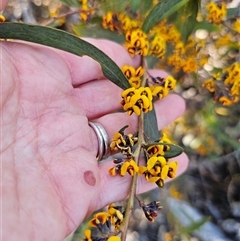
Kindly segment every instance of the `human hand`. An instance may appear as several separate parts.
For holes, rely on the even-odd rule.
[[[60,51],[37,45],[20,42],[2,42],[0,48],[2,52],[1,87],[2,149],[3,186],[2,191],[3,197],[3,240],[61,240],[74,230],[86,217],[94,211],[112,202],[126,198],[130,185],[130,177],[113,177],[108,174],[108,169],[113,166],[112,162],[98,163],[96,157],[98,146],[97,139],[94,132],[88,125],[88,121],[94,119],[104,127],[110,137],[125,125],[129,125],[128,131],[133,132],[137,130],[137,119],[135,115],[129,116],[125,113],[116,113],[121,107],[119,103],[121,90],[109,81],[103,77],[99,64],[88,57],[79,57]],[[158,117],[158,125],[159,129],[171,122],[182,114],[184,110],[184,102],[178,95],[171,95],[156,103],[155,107]],[[138,59],[131,59],[125,49],[115,43],[105,40],[94,40],[88,40],[109,55],[120,67],[125,64],[137,66]],[[139,178],[138,191],[144,192],[156,186],[146,182],[144,178]],[[184,154],[178,157],[179,164],[178,175],[182,173],[187,167],[187,158]],[[157,70],[149,72],[154,76],[161,76],[166,73]]]

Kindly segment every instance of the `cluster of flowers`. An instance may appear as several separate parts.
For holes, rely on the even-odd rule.
[[[240,65],[239,58],[237,57],[233,59],[229,58],[230,57],[233,53],[234,48],[239,49],[239,41],[237,36],[240,32],[240,18],[238,17],[231,20],[227,20],[227,5],[223,2],[211,2],[206,6],[207,14],[206,19],[211,22],[220,26],[222,30],[221,34],[215,35],[212,39],[211,34],[205,41],[205,45],[213,44],[217,50],[225,49],[224,53],[221,55],[219,60],[225,61],[225,66],[221,69],[217,71],[213,68],[213,73],[211,77],[204,81],[203,86],[213,93],[214,100],[219,102],[226,106],[228,106],[239,101],[240,89]],[[232,54],[226,54],[231,52]],[[233,63],[229,65],[227,63]]]
[[[81,241],[121,241],[120,237],[118,235],[120,232],[120,228],[122,223],[124,219],[125,210],[124,210],[123,206],[119,205],[110,204],[107,209],[107,211],[100,212],[96,213],[93,217],[88,223],[88,225],[92,228],[96,228],[99,232],[100,230],[101,235],[93,234],[92,233],[91,229],[86,229],[84,233],[86,237]],[[145,204],[142,202],[136,197],[139,203],[139,205],[142,209],[146,217],[150,222],[154,222],[154,218],[157,217],[157,211],[162,209],[162,206],[160,205],[160,201],[154,201],[148,204]]]
[[[232,56],[232,51],[239,49],[239,40],[237,34],[240,34],[240,22],[239,11],[236,11],[236,15],[229,17],[227,4],[223,1],[211,1],[199,10],[198,21],[208,22],[212,24],[214,31],[210,30],[208,37],[204,39],[198,38],[194,35],[190,35],[185,43],[182,39],[182,35],[176,25],[167,21],[166,19],[162,21],[149,32],[147,36],[141,29],[142,25],[142,17],[129,11],[119,13],[108,11],[102,18],[102,25],[105,29],[109,29],[125,35],[125,45],[131,56],[138,55],[147,56],[155,56],[163,61],[158,63],[165,66],[171,67],[170,71],[184,73],[208,72],[212,77],[212,81],[216,82],[220,79],[223,84],[215,84],[214,100],[221,102],[224,105],[230,105],[239,101],[239,81],[229,84],[225,81],[224,76],[225,68],[230,71],[234,71],[228,63],[238,62],[239,66],[239,59],[229,59],[229,56]],[[97,1],[79,0],[80,4],[80,20],[87,22],[93,18],[93,15],[100,12],[96,11],[99,7]],[[217,52],[221,52],[225,48],[225,52],[219,56],[219,61],[224,63],[224,68],[219,75],[219,72],[216,79],[216,70],[220,68],[212,62],[219,62],[213,60],[208,50],[210,47],[214,47]],[[61,26],[65,21],[64,17],[57,17],[57,12],[50,12],[50,16],[59,22]],[[158,87],[157,94],[161,98],[167,95],[167,89],[162,87]],[[140,85],[140,81],[133,78],[129,81],[132,87],[138,88]],[[142,75],[143,69],[136,70],[136,75]],[[205,69],[207,65],[213,66],[211,71]],[[4,16],[0,15],[0,22],[4,22]],[[209,86],[208,80],[202,85],[205,87]],[[159,2],[153,1],[152,7]],[[229,76],[235,73],[228,73]],[[166,49],[171,50],[167,53]]]
[[[121,102],[124,110],[130,115],[134,112],[136,115],[140,115],[141,111],[145,113],[152,110],[152,105],[153,97],[155,96],[159,99],[161,99],[169,94],[169,91],[174,89],[176,85],[176,79],[171,76],[165,78],[155,77],[149,76],[153,84],[149,87],[140,87],[141,83],[141,78],[144,74],[144,70],[142,66],[141,66],[136,69],[131,66],[126,65],[122,67],[123,74],[127,77],[129,82],[132,87],[124,91],[121,95],[123,99]],[[149,80],[149,84],[151,84]]]
[[[122,92],[121,97],[122,95],[123,100],[121,102],[122,105],[124,110],[127,111],[128,115],[130,115],[134,112],[136,115],[140,115],[141,111],[142,111],[145,113],[152,110],[152,102],[153,98],[152,93],[149,87],[143,87],[137,88],[131,87]]]
[[[166,51],[166,44],[165,40],[157,29],[149,36],[141,30],[141,21],[131,19],[130,17],[123,13],[116,13],[108,12],[103,18],[103,27],[108,28],[113,31],[115,30],[121,32],[125,34],[126,41],[124,45],[132,57],[136,55],[144,56],[149,55],[155,56],[159,58],[163,57]],[[142,66],[141,66],[136,69],[131,66],[126,65],[122,67],[123,74],[127,77],[129,82],[132,87],[128,89],[124,90],[121,96],[123,100],[121,102],[124,110],[130,115],[134,113],[139,116],[141,112],[146,113],[152,110],[153,106],[152,105],[154,95],[160,99],[168,95],[169,91],[175,89],[176,81],[171,75],[164,79],[155,78],[151,77],[153,84],[149,87],[141,87],[141,80],[144,74],[144,70]]]
[[[92,235],[91,230],[89,229],[85,230],[85,238],[81,241],[121,241],[121,239],[116,235],[114,235],[120,233],[119,229],[124,217],[124,210],[122,206],[116,206],[112,204],[110,204],[106,212],[97,212],[89,222],[88,225],[93,228],[97,228],[97,230],[101,232],[101,236]]]
[[[215,3],[217,2],[211,2],[206,5],[206,9],[208,13],[206,18],[211,22],[215,23],[216,24],[220,24],[226,16],[227,14],[227,7],[225,3],[223,2]]]
[[[119,151],[124,155],[132,157],[132,150],[133,146],[137,143],[138,139],[137,135],[130,134],[126,135],[124,133],[125,129],[129,127],[127,125],[122,128],[116,133],[114,135],[110,144],[110,147],[113,152]]]
[[[216,74],[211,78],[206,80],[203,84],[203,86],[207,88],[210,92],[214,93],[214,99],[219,101],[225,105],[227,106],[237,102],[239,100],[240,90],[240,65],[239,61],[234,63],[228,67],[223,69],[221,73]],[[221,88],[221,87],[222,82],[224,84],[225,88]]]
[[[114,135],[110,147],[113,152],[122,152],[123,158],[118,158],[113,160],[114,166],[108,170],[111,176],[119,175],[123,177],[128,173],[130,176],[143,175],[147,181],[155,183],[160,187],[164,187],[164,182],[168,177],[173,179],[176,175],[177,165],[176,161],[171,162],[165,157],[165,153],[171,149],[171,141],[164,135],[159,142],[149,145],[143,146],[142,143],[138,143],[138,134],[125,134],[125,129],[129,126],[125,126]],[[165,78],[153,77],[146,73],[142,65],[136,68],[126,65],[121,68],[132,87],[124,90],[121,95],[122,99],[121,104],[126,112],[130,115],[134,113],[138,115],[149,112],[153,109],[153,101],[154,97],[161,99],[168,95],[169,91],[174,89],[176,85],[176,81],[171,75]],[[125,34],[125,41],[124,45],[131,56],[139,55],[143,57],[149,55],[160,58],[164,56],[166,52],[166,39],[163,38],[161,32],[156,28],[149,36],[141,30],[141,22],[137,20],[132,19],[124,13],[116,13],[108,12],[103,18],[102,27]],[[115,206],[112,204],[107,212],[101,212],[95,215],[89,223],[90,227],[97,227],[103,233],[112,233],[112,235],[105,235],[109,238],[101,239],[91,239],[92,240],[104,241],[117,240],[124,217],[125,212],[123,206]],[[157,211],[162,208],[159,201],[154,201],[148,204],[142,202],[135,196],[146,217],[150,222],[154,222],[154,219],[157,215]],[[133,153],[133,149],[137,143],[142,146],[146,157],[146,166],[139,166]],[[85,232],[86,240],[90,241],[91,232],[88,230]]]
[[[223,1],[215,2],[211,1],[206,5],[205,10],[206,13],[204,17],[201,21],[205,20],[217,25],[226,30],[220,33],[217,39],[216,36],[216,32],[209,34],[209,37],[205,39],[198,38],[197,36],[190,35],[185,43],[183,42],[181,34],[175,25],[164,20],[152,29],[147,36],[141,29],[141,21],[134,15],[134,19],[127,15],[128,14],[108,12],[103,18],[102,26],[105,28],[125,34],[125,42],[124,44],[131,56],[138,55],[146,56],[149,55],[164,59],[169,66],[172,66],[172,71],[176,72],[193,73],[204,70],[206,72],[205,67],[206,63],[211,65],[211,58],[208,49],[210,45],[214,45],[217,50],[223,47],[227,47],[230,51],[233,45],[239,48],[239,42],[234,34],[234,33],[240,33],[240,18],[236,17],[229,22],[231,26],[227,30],[224,26],[227,20],[227,6]],[[235,103],[240,99],[236,97],[239,90],[239,82],[235,80],[234,83],[228,84],[225,80],[223,86],[219,88],[221,90],[214,96],[214,100],[221,102],[225,105],[229,105]],[[131,85],[137,89],[140,85],[139,78],[144,72],[140,69],[132,70],[126,74]],[[167,95],[167,89],[162,87],[158,87],[161,91],[156,90],[161,98]],[[226,66],[225,69],[228,69],[228,76],[234,76],[233,68]],[[166,54],[167,45],[170,50],[171,48],[171,53]],[[226,56],[220,56],[221,61],[228,55],[224,54]],[[224,63],[230,63],[227,59]],[[126,67],[122,72],[126,73]],[[214,67],[212,72],[215,72]],[[203,87],[208,86],[204,84]],[[230,91],[223,91],[227,89]]]
[[[150,86],[150,90],[152,91],[152,95],[158,97],[158,99],[162,99],[162,98],[167,96],[169,93],[169,91],[174,89],[176,85],[176,80],[172,75],[171,77],[170,75],[165,78],[151,78],[154,84]]]
[[[155,56],[159,58],[162,58],[166,52],[166,40],[162,37],[162,33],[157,28],[148,35],[141,30],[141,21],[136,19],[132,19],[124,13],[118,13],[108,12],[104,17],[103,15],[103,20],[102,24],[105,29],[109,29],[112,31],[117,31],[121,33],[125,34],[125,40],[126,38],[125,46],[131,56],[138,55],[146,56],[149,55]]]
[[[146,56],[148,55],[156,57],[161,58],[165,57],[168,43],[171,47],[176,48],[173,52],[173,56],[169,55],[169,64],[174,65],[178,71],[181,67],[186,73],[195,72],[197,69],[197,64],[194,58],[187,55],[188,51],[192,46],[186,46],[184,49],[184,44],[181,38],[181,34],[173,24],[169,24],[164,20],[151,30],[151,31],[147,36],[141,29],[141,20],[132,19],[125,14],[121,13],[120,14],[116,13],[108,12],[103,18],[103,22],[102,24],[104,28],[108,28],[113,31],[116,30],[121,33],[125,34],[125,45],[127,49],[131,56],[138,55]]]
[[[132,176],[136,173],[142,175],[144,175],[146,180],[150,182],[155,183],[160,187],[164,187],[164,181],[168,178],[175,178],[178,164],[176,161],[169,162],[169,160],[165,157],[165,153],[171,149],[171,142],[167,136],[163,135],[159,142],[147,145],[143,148],[145,152],[146,160],[146,166],[138,166],[134,159],[132,153],[132,149],[137,142],[137,135],[127,134],[129,135],[124,134],[125,127],[115,134],[110,145],[110,146],[113,151],[121,151],[122,155],[126,155],[126,158],[120,158],[113,161],[116,165],[109,170],[109,173],[114,176],[118,174],[121,176],[125,176],[127,173]]]
[[[141,84],[141,77],[143,76],[144,72],[144,70],[142,66],[140,66],[136,69],[133,67],[128,65],[125,65],[122,67],[122,71],[127,78],[131,86],[135,88],[139,88]]]
[[[152,145],[146,149],[147,162],[147,166],[141,166],[140,165],[138,174],[143,174],[145,175],[145,179],[150,182],[155,183],[160,187],[164,187],[164,179],[165,181],[168,177],[173,179],[176,175],[176,171],[179,164],[175,161],[169,162],[169,160],[168,159],[164,157],[165,152],[171,148],[168,144],[164,144],[165,142],[166,137],[165,136],[158,142],[162,144],[163,145]]]
[[[119,175],[123,177],[128,173],[130,176],[134,176],[135,174],[144,175],[147,181],[155,183],[160,187],[164,187],[164,182],[168,177],[173,179],[176,175],[177,167],[178,165],[176,161],[169,162],[169,160],[164,157],[165,153],[171,149],[171,142],[169,138],[164,134],[160,141],[156,143],[149,145],[144,146],[143,149],[145,153],[146,159],[146,166],[140,166],[136,163],[132,152],[135,145],[138,141],[137,135],[129,134],[124,134],[125,129],[129,126],[124,126],[119,132],[115,133],[113,137],[111,142],[110,147],[113,151],[119,151],[126,157],[124,158],[113,159],[113,163],[116,165],[109,169],[110,175],[114,176]],[[154,222],[154,218],[157,217],[157,211],[163,209],[159,201],[154,201],[148,204],[145,204],[142,202],[135,196],[146,217],[150,222]]]

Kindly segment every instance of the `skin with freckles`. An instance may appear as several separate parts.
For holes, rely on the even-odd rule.
[[[126,113],[117,112],[121,107],[119,103],[121,100],[119,88],[103,77],[99,64],[87,57],[79,57],[53,49],[23,42],[1,42],[0,47],[1,56],[0,79],[1,96],[0,101],[1,130],[2,134],[1,146],[2,188],[1,204],[2,208],[2,238],[9,241],[22,240],[26,241],[49,240],[61,240],[73,231],[89,215],[94,211],[112,202],[123,199],[127,196],[130,184],[130,177],[113,177],[108,174],[108,169],[112,166],[112,162],[105,162],[98,164],[96,160],[97,148],[97,139],[94,132],[88,125],[88,121],[95,119],[105,128],[110,137],[124,125],[129,125],[128,132],[134,132],[137,128],[137,118],[133,115],[129,118]],[[184,102],[178,95],[171,95],[160,101],[156,102],[155,108],[158,116],[158,125],[160,129],[181,115],[184,110]],[[137,66],[139,59],[132,59],[122,47],[110,41],[89,39],[90,42],[100,48],[120,66],[125,64]],[[146,182],[142,176],[138,183],[138,192],[148,191],[156,186]],[[180,165],[178,175],[186,169],[188,161],[184,154],[178,158]],[[163,72],[155,70],[151,74],[163,76]],[[4,7],[6,1],[2,1],[0,7]]]

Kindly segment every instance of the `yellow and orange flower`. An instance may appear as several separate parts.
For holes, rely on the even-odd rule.
[[[220,24],[225,17],[226,17],[227,13],[227,7],[225,3],[223,2],[219,3],[213,2],[211,2],[206,5],[206,9],[208,13],[206,18],[211,22],[215,23],[216,24]]]
[[[126,39],[125,46],[131,56],[138,55],[146,56],[148,53],[149,46],[149,42],[146,34],[140,29],[135,29],[131,31],[128,31],[125,36]]]
[[[122,71],[127,78],[132,87],[139,88],[141,83],[141,77],[143,76],[144,72],[144,70],[142,66],[139,66],[136,70],[134,67],[126,65],[125,64],[122,68]]]
[[[145,113],[152,110],[152,99],[153,99],[151,91],[149,87],[143,87],[137,88],[131,87],[133,88],[126,89],[121,95],[123,99],[121,102],[122,105],[124,110],[127,111],[128,115],[130,115],[134,112],[136,115],[140,115],[141,111],[142,111]]]

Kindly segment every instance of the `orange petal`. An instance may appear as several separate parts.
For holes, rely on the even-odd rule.
[[[116,169],[117,168],[113,167],[109,169],[109,174],[113,176],[116,176],[117,172],[116,174]]]
[[[107,219],[109,218],[109,214],[106,212],[100,212],[95,215],[95,216],[100,222],[102,224],[106,223]]]
[[[138,166],[134,160],[132,160],[131,159],[130,164],[133,168],[135,172],[138,172],[139,171],[139,167]]]
[[[84,234],[87,239],[90,239],[91,237],[91,231],[92,230],[89,229],[85,230]]]
[[[142,66],[141,66],[137,68],[136,71],[135,75],[139,77],[140,77],[144,74],[144,70]]]
[[[92,219],[88,222],[88,225],[91,227],[97,227],[100,223],[98,219],[94,218]]]
[[[124,163],[121,168],[120,173],[121,176],[125,176],[129,166],[130,165],[128,161],[124,162]]]

